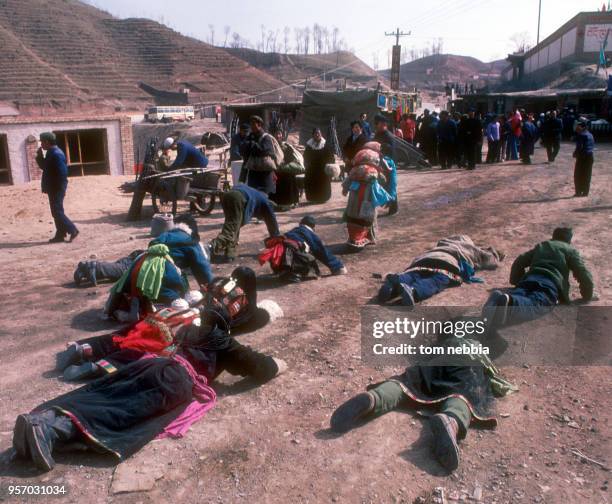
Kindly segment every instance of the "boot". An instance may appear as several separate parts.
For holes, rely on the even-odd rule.
[[[73,276],[75,284],[78,288],[81,284],[81,283],[88,279],[87,275],[84,269],[85,265],[86,266],[85,262],[79,262]]]
[[[361,424],[373,413],[375,404],[374,396],[369,392],[365,392],[354,396],[335,410],[330,420],[330,426],[333,431],[340,433],[344,433]]]
[[[89,280],[93,285],[95,288],[97,285],[97,262],[95,261],[87,261],[85,264],[86,273],[87,277]]]
[[[83,360],[84,355],[82,346],[76,343],[70,343],[66,350],[65,350],[56,354],[56,371],[62,372],[69,366],[81,363]]]
[[[96,363],[92,362],[86,362],[79,365],[70,365],[64,370],[63,375],[64,380],[69,381],[76,381],[94,378],[100,375],[101,369]]]
[[[47,410],[39,413],[34,413],[27,415],[20,415],[18,421],[25,434],[25,439],[30,458],[39,469],[46,471],[53,469],[55,462],[52,456],[53,449],[57,443],[67,443],[76,438],[77,431],[72,422],[68,417],[61,415],[57,416],[54,410]]]
[[[460,454],[457,439],[459,427],[456,419],[449,415],[441,413],[432,416],[430,422],[431,427],[434,438],[434,456],[444,468],[451,472],[457,469],[460,461]]]

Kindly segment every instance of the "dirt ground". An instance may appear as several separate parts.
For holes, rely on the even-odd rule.
[[[437,487],[443,487],[447,502],[471,502],[498,503],[609,503],[609,472],[572,454],[574,448],[607,466],[612,466],[610,392],[612,383],[610,367],[538,368],[504,368],[505,376],[519,385],[520,391],[497,402],[501,425],[495,430],[471,430],[462,444],[462,465],[451,477],[431,458],[428,422],[409,412],[393,412],[343,436],[332,436],[328,429],[330,415],[336,406],[371,383],[396,373],[398,368],[369,368],[360,362],[359,309],[375,295],[380,282],[372,274],[401,270],[411,258],[446,235],[467,232],[478,242],[495,245],[506,252],[507,259],[498,270],[481,274],[486,283],[452,288],[426,302],[431,305],[481,306],[491,288],[507,286],[511,261],[523,250],[548,237],[556,224],[574,225],[574,241],[594,275],[600,305],[612,305],[612,271],[609,264],[612,241],[612,146],[599,146],[590,197],[573,199],[571,146],[565,143],[556,165],[544,164],[545,152],[539,147],[532,167],[511,163],[479,167],[473,173],[460,170],[402,171],[399,176],[400,214],[379,219],[379,244],[358,254],[343,255],[350,274],[279,287],[269,280],[269,270],[259,267],[255,258],[266,228],[251,224],[241,233],[241,263],[255,268],[260,276],[260,299],[272,298],[283,307],[286,316],[261,331],[241,337],[243,342],[287,360],[289,372],[257,389],[224,374],[216,386],[219,402],[183,439],[155,441],[119,467],[149,479],[144,492],[113,494],[114,459],[89,453],[58,455],[55,471],[41,475],[24,463],[7,461],[15,417],[49,398],[73,388],[52,374],[53,356],[69,341],[110,331],[115,326],[99,319],[109,286],[78,289],[71,284],[75,263],[92,255],[111,260],[147,244],[150,214],[138,224],[124,222],[131,198],[117,191],[123,178],[95,177],[71,179],[65,207],[82,232],[73,244],[46,244],[54,229],[39,184],[0,188],[0,245],[2,261],[0,281],[5,287],[0,332],[0,450],[6,450],[0,469],[0,501],[5,497],[8,484],[66,484],[68,494],[51,502],[252,502],[257,503],[318,502],[416,502]],[[303,207],[279,215],[281,230],[287,230],[307,213],[316,216],[321,237],[338,250],[347,237],[340,218],[345,202],[336,183],[333,199],[325,205]],[[217,234],[223,218],[219,208],[209,217],[199,219],[201,233],[207,241]],[[228,273],[232,266],[214,266],[215,273]]]

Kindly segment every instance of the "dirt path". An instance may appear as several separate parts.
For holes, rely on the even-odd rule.
[[[565,144],[556,166],[543,164],[544,150],[537,149],[534,165],[527,167],[513,163],[480,167],[473,173],[457,170],[400,173],[400,215],[380,218],[380,244],[359,254],[343,256],[350,275],[274,288],[255,260],[265,228],[252,224],[241,233],[241,263],[253,267],[260,275],[260,297],[275,299],[287,315],[263,331],[243,337],[244,342],[284,358],[291,367],[285,375],[258,389],[243,391],[233,377],[222,375],[218,405],[181,440],[154,441],[122,466],[156,474],[148,492],[112,495],[113,460],[93,454],[60,455],[55,471],[41,476],[22,463],[0,465],[0,489],[12,482],[65,484],[69,487],[68,503],[86,494],[88,502],[412,502],[438,485],[446,488],[448,502],[466,502],[480,486],[484,503],[609,503],[609,472],[580,460],[570,451],[574,449],[612,466],[610,390],[612,384],[610,368],[507,368],[504,374],[520,386],[520,392],[498,402],[498,410],[504,414],[496,431],[472,430],[462,445],[462,466],[453,476],[446,476],[430,456],[430,437],[426,422],[409,413],[391,413],[342,437],[331,436],[327,430],[330,414],[337,405],[372,382],[393,374],[399,370],[369,368],[360,363],[359,309],[376,293],[379,281],[371,275],[403,268],[410,259],[444,235],[468,233],[478,242],[491,243],[505,251],[509,259],[496,271],[483,273],[486,283],[451,289],[428,301],[432,305],[481,306],[491,288],[506,285],[512,259],[527,247],[548,237],[556,224],[574,225],[574,240],[594,274],[601,305],[612,305],[612,272],[609,265],[612,242],[612,150],[604,145],[598,152],[590,198],[572,199],[571,147]],[[72,245],[46,245],[52,231],[48,209],[37,185],[0,188],[0,248],[2,260],[0,279],[5,288],[0,331],[0,450],[9,449],[15,416],[44,400],[72,388],[50,375],[54,354],[68,341],[112,330],[113,326],[98,319],[109,286],[77,290],[70,285],[75,264],[90,255],[113,259],[147,244],[148,221],[133,225],[123,221],[131,200],[117,190],[122,178],[92,177],[71,180],[65,207],[82,232]],[[336,183],[332,200],[327,205],[302,207],[278,217],[283,231],[309,213],[317,217],[319,234],[331,245],[341,244],[347,235],[339,219],[345,202]],[[210,217],[199,219],[201,233],[207,241],[216,235],[223,218],[218,209]],[[578,428],[556,420],[556,415],[567,416]],[[214,267],[217,273],[228,272],[232,267]]]

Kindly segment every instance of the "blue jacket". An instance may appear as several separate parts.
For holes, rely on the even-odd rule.
[[[168,261],[165,263],[164,275],[158,298],[150,300],[151,302],[168,304],[175,300],[184,296],[188,288],[185,278],[179,272],[176,266]],[[129,276],[123,287],[122,292],[129,295],[131,291],[132,284],[131,279],[134,269],[141,259],[139,256],[132,264],[129,270]]]
[[[368,121],[360,121],[362,128],[364,136],[365,134],[366,139],[370,140],[371,139],[373,135],[371,127]]]
[[[457,125],[455,121],[451,119],[446,120],[438,122],[436,129],[439,142],[444,143],[449,143],[454,144],[457,139]]]
[[[241,152],[242,146],[247,140],[248,136],[242,137],[240,133],[236,133],[236,134],[232,136],[230,144],[230,161],[241,160],[242,156]]]
[[[174,162],[171,166],[170,169],[203,167],[207,167],[208,163],[208,158],[202,154],[203,153],[187,141],[177,141],[177,156]]]
[[[574,153],[576,157],[585,157],[593,155],[594,149],[595,144],[593,135],[589,131],[585,131],[576,135],[576,148]]]
[[[149,244],[165,244],[170,250],[170,255],[177,267],[183,270],[189,268],[199,284],[207,284],[211,282],[213,278],[209,262],[205,257],[199,242],[193,240],[190,234],[179,228],[175,228],[162,234]],[[172,268],[166,268],[166,275]]]
[[[340,270],[344,266],[341,260],[334,256],[323,243],[316,233],[312,229],[304,225],[295,228],[285,234],[286,238],[292,239],[301,243],[306,243],[310,249],[310,253],[318,260],[326,266],[333,272]]]
[[[270,236],[277,236],[280,234],[275,214],[273,207],[266,194],[262,192],[243,184],[237,184],[234,189],[242,193],[246,201],[243,217],[242,225],[248,224],[253,217],[263,220],[266,224]]]
[[[46,153],[43,164],[43,170],[41,182],[41,186],[42,192],[48,194],[65,191],[68,181],[68,168],[66,162],[66,158],[62,150],[56,146],[52,146]]]

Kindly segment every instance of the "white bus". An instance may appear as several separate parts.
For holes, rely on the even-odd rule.
[[[154,123],[159,122],[190,121],[195,118],[194,110],[193,106],[157,106],[149,108],[144,117],[146,121]]]

